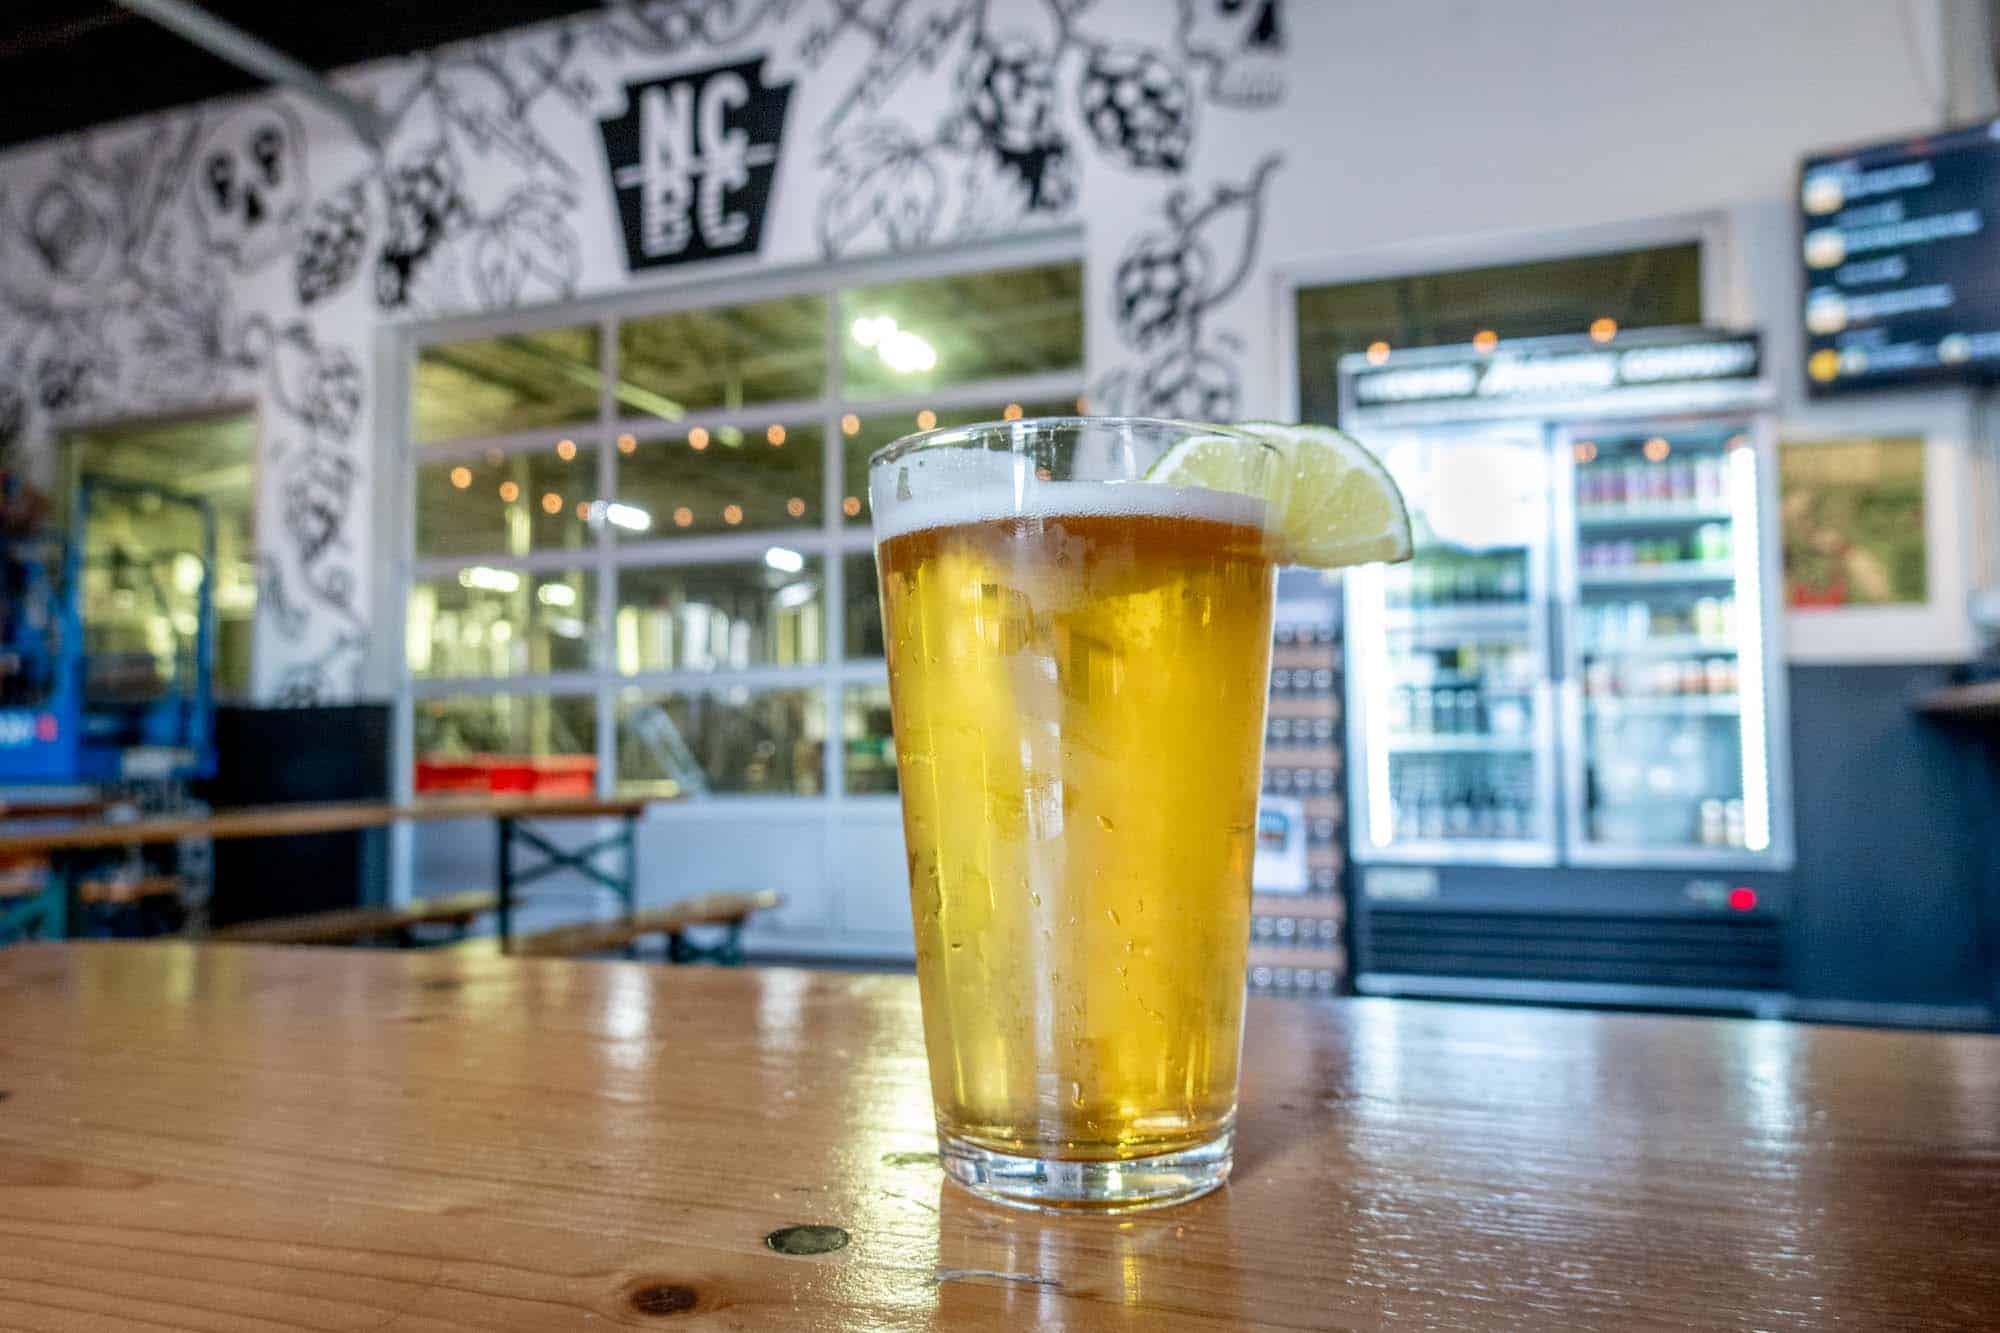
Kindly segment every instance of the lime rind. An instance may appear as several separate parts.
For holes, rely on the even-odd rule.
[[[1322,568],[1405,560],[1413,553],[1410,520],[1400,489],[1378,458],[1357,440],[1329,427],[1251,421],[1231,427],[1238,435],[1197,436],[1176,446],[1147,471],[1147,479],[1252,494],[1261,493],[1240,435],[1253,435],[1278,449],[1286,462],[1285,482],[1266,498],[1281,508],[1272,527],[1283,563]]]

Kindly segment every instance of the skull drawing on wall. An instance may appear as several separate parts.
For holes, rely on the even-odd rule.
[[[191,186],[195,210],[207,243],[239,272],[257,268],[289,251],[305,217],[308,201],[301,127],[294,113],[280,102],[266,102],[240,109],[222,121],[209,135],[195,164]]]
[[[1275,104],[1284,94],[1284,39],[1281,21],[1283,0],[1180,0],[1180,45],[1189,62],[1208,70],[1207,93],[1213,101],[1233,107],[1256,108]]]

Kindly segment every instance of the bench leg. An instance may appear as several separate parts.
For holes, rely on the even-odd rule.
[[[683,964],[704,961],[723,966],[740,966],[745,961],[741,949],[741,937],[744,921],[739,919],[725,924],[723,938],[714,946],[703,948],[688,940],[684,932],[669,932],[667,936],[667,958],[670,963]]]

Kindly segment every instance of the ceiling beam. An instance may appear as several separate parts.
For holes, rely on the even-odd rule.
[[[347,122],[365,145],[378,150],[387,138],[381,113],[371,103],[339,91],[311,68],[265,42],[185,0],[115,0],[120,6],[150,19],[198,47],[258,77],[292,89]]]

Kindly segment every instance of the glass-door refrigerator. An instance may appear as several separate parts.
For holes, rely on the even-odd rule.
[[[1775,649],[1777,561],[1768,401],[1755,337],[1694,330],[1623,335],[1609,348],[1585,338],[1537,340],[1497,350],[1421,349],[1342,361],[1342,425],[1381,456],[1412,506],[1416,553],[1408,564],[1351,571],[1345,578],[1356,978],[1360,990],[1705,1004],[1763,1012],[1785,986],[1782,929],[1791,857],[1783,682]]]
[[[1548,653],[1556,567],[1548,541],[1550,473],[1546,443],[1533,429],[1505,427],[1386,437],[1376,442],[1414,509],[1416,552],[1407,563],[1347,576],[1350,687],[1365,706],[1350,708],[1357,858],[1405,862],[1554,865],[1558,839],[1555,672]]]

